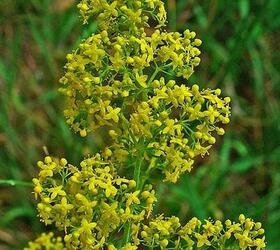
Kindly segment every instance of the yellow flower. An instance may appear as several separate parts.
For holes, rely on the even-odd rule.
[[[81,222],[81,227],[76,231],[80,234],[92,235],[91,234],[92,230],[96,227],[97,224],[94,222],[90,222],[83,218]]]
[[[121,250],[136,250],[139,248],[136,246],[134,246],[130,243],[126,244],[123,248],[122,246]]]
[[[140,191],[138,190],[132,193],[129,193],[125,194],[126,200],[126,206],[128,207],[133,204],[140,204],[140,200],[139,200],[138,196],[140,193]]]
[[[65,196],[66,194],[64,190],[62,190],[63,186],[61,185],[56,187],[50,188],[48,190],[51,194],[51,198],[52,200],[56,198],[58,195],[61,196]]]
[[[209,106],[207,111],[205,111],[203,112],[204,116],[208,116],[210,123],[214,123],[216,117],[217,117],[221,114],[212,107],[214,106]]]
[[[74,208],[75,207],[71,204],[68,204],[67,199],[68,198],[64,197],[61,199],[61,203],[60,204],[56,204],[54,207],[54,209],[56,209],[60,210],[65,214],[70,210]]]
[[[114,109],[110,106],[108,106],[107,109],[108,114],[106,114],[104,118],[108,120],[112,119],[113,121],[117,123],[119,121],[119,117],[118,114],[119,114],[121,110],[120,108],[116,108]]]
[[[139,84],[140,85],[144,88],[147,88],[147,86],[146,82],[148,78],[148,76],[146,75],[142,75],[141,77],[137,71],[136,76],[136,80]]]
[[[255,249],[259,250],[262,249],[266,247],[265,238],[265,237],[260,238],[262,239],[259,238],[254,240],[254,244],[257,248]]]
[[[46,233],[42,233],[34,242],[29,242],[28,247],[24,248],[24,250],[41,250],[45,249],[54,250],[66,250],[66,249],[62,241],[62,238],[60,237],[54,237],[54,233],[52,232],[51,232],[47,234]]]
[[[195,236],[197,240],[197,247],[199,248],[205,245],[210,246],[211,246],[211,243],[208,239],[207,235],[202,234],[204,235],[202,235],[198,233],[196,233]]]

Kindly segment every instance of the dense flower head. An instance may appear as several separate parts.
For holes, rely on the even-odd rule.
[[[64,245],[64,243],[61,237],[55,237],[53,232],[49,232],[51,233],[43,233],[36,239],[32,242],[29,242],[28,247],[24,248],[24,250],[64,250],[66,249]]]
[[[163,1],[157,0],[135,0],[131,1],[123,0],[83,0],[77,5],[84,20],[84,24],[88,23],[89,17],[94,16],[98,26],[99,30],[109,30],[115,33],[129,33],[136,34],[145,27],[148,27],[150,22],[156,23],[158,28],[164,26],[165,26],[166,18],[167,15],[165,10]]]
[[[92,245],[102,247],[110,233],[121,230],[122,225],[126,223],[138,223],[148,217],[152,211],[154,202],[156,201],[155,193],[150,185],[146,185],[142,190],[137,190],[135,181],[117,176],[115,169],[111,162],[103,160],[101,156],[98,154],[93,157],[88,158],[81,162],[80,167],[76,167],[70,164],[64,159],[55,159],[48,156],[42,161],[38,162],[39,171],[38,178],[33,179],[35,195],[39,198],[39,202],[37,206],[41,219],[46,225],[53,224],[60,230],[66,232],[64,239],[66,245],[68,249],[86,248]]]
[[[232,241],[236,242],[237,246],[237,249],[243,249],[250,248],[261,249],[265,247],[265,238],[263,235],[264,231],[258,221],[257,223],[241,214],[239,217],[239,222],[235,223],[228,220],[224,223],[218,220],[215,221],[211,220],[206,220],[203,222],[194,217],[189,222],[184,225],[181,225],[179,220],[177,217],[173,216],[169,218],[165,218],[161,216],[151,220],[148,225],[144,225],[140,234],[144,245],[153,249],[159,247],[162,249],[192,249],[209,247],[211,249],[233,249],[228,247],[232,246]]]
[[[179,218],[174,216],[170,217],[165,217],[162,215],[154,218],[150,218],[146,221],[137,224],[133,224],[130,242],[125,243],[118,247],[112,243],[105,244],[108,250],[114,250],[118,249],[125,250],[150,249],[168,249],[172,250],[185,249],[245,249],[249,248],[258,250],[266,247],[264,231],[260,222],[255,222],[241,214],[238,222],[234,222],[227,220],[223,223],[218,220],[207,220],[201,221],[195,217],[188,221],[186,224],[182,225]],[[25,250],[56,249],[78,249],[68,245],[65,238],[63,243],[60,237],[54,238],[52,232],[46,236],[45,233],[32,243],[29,244],[29,248]],[[92,245],[91,247],[82,249],[101,249],[101,245]],[[57,246],[57,248],[53,248],[53,246]],[[46,248],[47,245],[51,248]],[[47,239],[44,241],[41,239]]]
[[[230,109],[229,104],[230,99],[228,97],[224,98],[219,97],[220,90],[209,90],[211,89],[199,90],[198,86],[194,85],[190,88],[183,85],[177,85],[171,80],[166,83],[163,77],[159,80],[153,80],[152,85],[157,87],[146,91],[148,97],[146,101],[137,102],[131,108],[132,112],[127,120],[128,126],[124,125],[109,132],[117,143],[112,145],[112,149],[125,151],[129,161],[129,156],[139,154],[139,148],[141,148],[145,162],[143,165],[150,171],[156,168],[161,170],[165,176],[165,179],[172,182],[176,182],[180,175],[185,172],[191,170],[195,157],[199,155],[204,156],[216,141],[214,134],[223,135],[225,130],[220,126],[229,122]],[[126,166],[126,158],[119,154],[113,154],[117,161],[124,161]],[[137,150],[133,151],[136,145]]]
[[[223,99],[219,97],[221,90],[200,90],[196,84],[190,88],[173,80],[165,80],[164,76],[169,72],[187,79],[192,74],[194,66],[198,66],[200,50],[196,47],[201,44],[201,40],[195,39],[195,33],[186,30],[182,37],[179,32],[171,33],[156,31],[149,37],[144,32],[140,38],[132,36],[117,36],[110,39],[106,30],[92,36],[80,45],[79,49],[67,56],[66,72],[60,83],[64,85],[59,89],[66,97],[66,108],[64,112],[69,125],[82,136],[86,136],[89,132],[94,131],[101,127],[114,128],[115,132],[121,134],[121,141],[128,141],[132,136],[137,141],[144,137],[144,146],[150,150],[144,154],[148,164],[158,162],[157,166],[163,170],[167,180],[176,182],[180,174],[190,170],[195,156],[204,155],[216,140],[211,133],[216,132],[222,136],[224,129],[215,125],[220,122],[225,124],[229,122],[230,110],[228,97]],[[115,155],[125,160],[122,153],[127,152],[127,144],[115,139],[115,148],[119,149]],[[130,123],[131,129],[126,125]]]
[[[168,33],[166,32],[161,33],[157,30],[149,37],[144,32],[140,38],[133,36],[118,36],[110,38],[106,30],[98,34],[93,35],[84,41],[77,50],[67,56],[68,61],[65,66],[66,72],[64,76],[60,80],[63,85],[60,89],[61,93],[66,96],[66,108],[64,112],[68,124],[77,132],[85,131],[88,132],[93,131],[100,127],[106,126],[112,126],[118,123],[121,114],[126,114],[136,102],[148,98],[149,92],[157,89],[153,81],[162,77],[167,72],[173,73],[187,79],[193,72],[194,67],[198,65],[200,61],[198,55],[201,53],[197,47],[201,43],[199,39],[194,39],[195,33],[188,30],[182,35],[177,32]]]

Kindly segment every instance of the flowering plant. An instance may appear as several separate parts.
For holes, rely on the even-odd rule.
[[[265,238],[261,223],[257,223],[241,214],[238,222],[205,220],[201,221],[195,217],[183,225],[176,216],[168,217],[153,214],[153,207],[156,202],[156,180],[161,179],[175,184],[182,174],[191,170],[196,157],[205,155],[216,141],[214,134],[223,135],[225,132],[221,125],[229,123],[230,111],[230,97],[221,98],[221,90],[200,89],[198,85],[188,86],[187,81],[201,61],[199,60],[201,40],[196,38],[195,32],[186,29],[183,34],[165,31],[166,13],[163,2],[159,0],[82,0],[78,5],[85,24],[95,17],[98,32],[83,41],[76,50],[67,55],[67,61],[59,90],[65,97],[66,103],[64,112],[67,124],[84,138],[91,132],[105,130],[108,136],[107,145],[102,151],[83,160],[79,166],[73,166],[66,160],[48,156],[37,164],[39,169],[38,177],[33,179],[35,198],[39,201],[37,206],[40,218],[47,225],[53,225],[57,232],[43,233],[25,249],[118,249],[126,250],[141,249],[192,249],[196,248],[239,249],[253,248],[260,249],[265,248]]]

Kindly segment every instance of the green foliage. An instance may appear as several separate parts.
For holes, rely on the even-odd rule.
[[[197,31],[198,36],[204,42],[202,46],[202,63],[197,70],[197,74],[189,78],[193,83],[204,82],[205,86],[222,88],[233,101],[233,121],[227,129],[231,131],[211,150],[211,156],[201,159],[195,172],[182,178],[177,186],[160,184],[161,192],[159,210],[171,215],[176,214],[183,219],[195,216],[202,218],[213,217],[219,219],[227,217],[233,218],[241,212],[264,222],[268,249],[277,249],[280,235],[280,200],[279,196],[280,184],[279,164],[280,160],[279,134],[280,126],[280,84],[280,66],[279,37],[280,18],[278,12],[280,5],[278,0],[199,1],[189,0],[169,0],[170,29],[182,31],[187,26]],[[102,131],[87,139],[81,139],[71,133],[63,118],[61,97],[56,91],[64,62],[64,56],[79,44],[83,37],[87,37],[96,30],[94,25],[88,27],[82,32],[80,28],[80,21],[71,0],[34,0],[1,1],[0,6],[0,92],[0,178],[4,180],[29,181],[35,172],[34,163],[45,155],[43,147],[47,143],[49,152],[63,155],[76,164],[81,160],[80,155],[96,152],[102,145]],[[2,181],[0,185],[0,233],[0,248],[7,246],[11,249],[21,249],[29,238],[35,238],[30,233],[40,231],[40,227],[28,186],[17,185],[13,186]]]

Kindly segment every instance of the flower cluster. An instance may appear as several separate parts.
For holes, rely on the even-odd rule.
[[[118,23],[122,23],[119,19],[124,17],[123,10],[129,8],[131,13],[135,13],[139,10],[145,17],[147,9],[151,8],[158,16],[158,20],[164,22],[165,18],[163,3],[157,0],[135,1],[95,1],[82,1],[78,6],[86,21],[90,15],[96,15],[99,33],[93,35],[80,44],[78,49],[67,55],[66,72],[60,81],[62,85],[60,91],[66,98],[66,107],[64,113],[68,124],[83,137],[101,127],[108,128],[113,139],[113,154],[122,164],[122,168],[130,166],[127,156],[132,157],[139,147],[147,149],[141,154],[145,158],[148,172],[155,167],[161,169],[167,181],[176,182],[181,174],[190,170],[195,156],[204,155],[216,140],[211,133],[216,130],[219,134],[224,134],[223,129],[214,124],[221,122],[228,123],[230,113],[229,98],[223,99],[219,98],[220,90],[213,91],[209,90],[199,91],[197,84],[190,89],[184,85],[179,85],[173,80],[165,80],[164,76],[168,74],[169,78],[180,77],[188,79],[200,61],[198,48],[202,43],[200,39],[196,39],[196,33],[186,30],[182,35],[177,32],[167,32],[157,28],[150,36],[143,30],[132,34],[126,29],[120,29],[112,35],[112,30],[116,31],[112,19]],[[139,22],[127,22],[126,27],[136,26]],[[141,27],[146,26],[139,21]]]
[[[165,26],[166,18],[167,15],[165,10],[163,1],[159,0],[135,0],[131,1],[115,0],[83,0],[77,5],[84,20],[84,24],[88,23],[89,17],[94,16],[101,30],[110,30],[116,33],[124,32],[129,33],[138,33],[139,30],[142,31],[143,27],[148,27],[151,20],[157,23],[157,27]]]
[[[44,162],[38,161],[39,173],[39,177],[33,179],[35,196],[40,199],[37,207],[42,221],[47,225],[54,224],[58,230],[66,232],[64,239],[67,249],[90,249],[90,246],[102,247],[109,236],[114,232],[119,232],[125,223],[136,224],[148,217],[152,211],[154,202],[156,201],[155,193],[152,189],[151,185],[147,185],[141,190],[136,190],[136,181],[117,176],[116,171],[110,160],[103,160],[101,156],[98,154],[93,157],[86,159],[80,163],[79,168],[67,163],[66,159],[53,159],[49,156],[45,157]]]
[[[223,124],[229,123],[230,111],[230,97],[221,97],[221,90],[199,89],[198,85],[187,86],[187,80],[201,61],[199,60],[201,40],[196,38],[195,32],[187,30],[182,33],[163,31],[166,20],[166,13],[163,2],[158,0],[81,0],[78,7],[86,24],[93,15],[97,23],[97,34],[92,35],[81,43],[78,49],[67,55],[67,62],[59,91],[65,96],[66,102],[64,113],[67,122],[73,130],[83,137],[102,128],[107,132],[109,139],[105,148],[99,153],[85,159],[77,166],[70,165],[65,158],[59,159],[48,156],[37,164],[39,169],[38,177],[33,179],[35,197],[38,201],[37,207],[41,221],[56,228],[58,237],[52,233],[43,234],[28,246],[25,250],[84,249],[132,250],[143,249],[193,249],[210,247],[216,249],[261,249],[265,247],[264,231],[261,224],[241,215],[237,223],[227,220],[224,224],[220,221],[207,220],[203,222],[194,217],[183,226],[177,216],[168,217],[153,215],[153,207],[157,200],[153,184],[154,176],[175,183],[182,174],[191,170],[196,156],[204,156],[216,141],[215,136],[224,134]],[[156,29],[144,29],[150,25],[156,25]]]
[[[200,91],[198,86],[194,85],[190,88],[183,85],[176,85],[175,81],[171,80],[166,83],[163,77],[159,81],[155,80],[152,84],[155,88],[151,88],[148,100],[135,103],[133,110],[128,121],[129,125],[122,128],[111,130],[110,133],[117,143],[113,144],[111,148],[118,152],[122,149],[122,152],[126,152],[127,156],[135,155],[139,154],[139,150],[133,152],[136,144],[141,146],[145,160],[145,165],[148,172],[156,168],[163,172],[167,181],[176,182],[180,175],[186,171],[190,171],[193,163],[196,156],[206,154],[211,146],[216,140],[213,134],[224,135],[224,129],[218,124],[225,124],[229,122],[230,109],[229,105],[230,97],[220,98],[220,89],[212,90],[208,89]],[[126,162],[126,158],[121,154],[113,154],[118,162],[122,161]]]
[[[68,123],[76,132],[80,132],[82,136],[88,132],[93,131],[100,127],[118,125],[121,113],[129,118],[130,110],[136,102],[150,97],[156,89],[154,80],[161,77],[167,71],[171,71],[180,76],[187,78],[193,73],[194,67],[198,65],[200,61],[198,55],[201,53],[197,47],[202,43],[199,39],[194,39],[196,33],[186,30],[183,36],[177,32],[173,33],[161,32],[157,30],[151,36],[147,36],[145,32],[139,37],[128,35],[121,35],[111,38],[106,31],[93,35],[84,41],[77,50],[72,53],[67,55],[68,62],[65,66],[66,72],[60,81],[63,85],[60,89],[61,93],[66,96],[66,108],[64,113]]]
[[[177,217],[166,218],[160,216],[150,221],[148,225],[144,225],[140,235],[143,240],[143,244],[153,249],[159,247],[162,249],[168,248],[169,249],[191,249],[196,248],[211,247],[215,249],[228,249],[228,247],[232,246],[232,241],[235,241],[238,245],[240,249],[252,248],[261,249],[265,247],[265,239],[263,235],[264,231],[261,227],[261,223],[255,222],[241,214],[239,217],[239,222],[237,223],[227,220],[224,224],[218,220],[215,221],[207,220],[203,222],[194,217],[187,223],[183,227]]]
[[[61,237],[54,237],[54,233],[51,232],[47,234],[46,233],[42,233],[37,239],[32,242],[29,242],[29,244],[27,248],[24,248],[24,250],[65,250],[64,243]]]
[[[61,79],[62,86],[59,91],[66,96],[66,108],[64,112],[68,124],[82,136],[86,136],[90,131],[94,131],[101,127],[114,128],[114,145],[119,149],[125,147],[123,153],[127,150],[127,143],[120,143],[133,137],[134,141],[132,146],[145,136],[143,144],[148,150],[144,154],[150,163],[160,162],[157,166],[163,170],[167,180],[176,182],[180,174],[190,170],[195,156],[205,154],[212,144],[216,141],[211,132],[222,135],[225,131],[215,124],[229,122],[230,110],[229,106],[230,98],[220,98],[221,90],[199,90],[198,86],[194,85],[190,88],[171,80],[165,80],[164,75],[169,72],[187,79],[192,73],[193,68],[199,64],[200,60],[198,56],[200,52],[197,47],[202,43],[199,39],[194,39],[196,33],[186,30],[183,36],[177,32],[173,33],[161,32],[157,30],[150,37],[143,32],[140,37],[123,35],[111,38],[106,30],[92,36],[82,43],[77,50],[67,56],[66,73]],[[123,154],[117,154],[124,160]],[[128,123],[132,124],[129,129]]]
[[[132,229],[132,243],[126,243],[124,247],[118,248],[113,244],[109,243],[106,247],[110,250],[114,250],[118,249],[125,250],[137,250],[141,245],[150,249],[192,249],[210,247],[213,249],[233,249],[231,247],[235,247],[234,249],[247,249],[247,248],[259,250],[265,248],[265,239],[261,223],[255,222],[241,214],[239,217],[239,222],[234,222],[227,220],[223,223],[218,220],[214,221],[210,220],[206,220],[203,222],[194,217],[184,225],[181,225],[179,218],[173,216],[169,218],[162,217],[162,215],[150,220],[147,224],[133,224]],[[66,242],[62,242],[60,237],[54,239],[52,233],[46,235],[44,234],[32,243],[30,245],[26,250],[53,249],[78,249],[69,247]],[[92,247],[87,249],[100,249],[100,245],[92,245]]]

